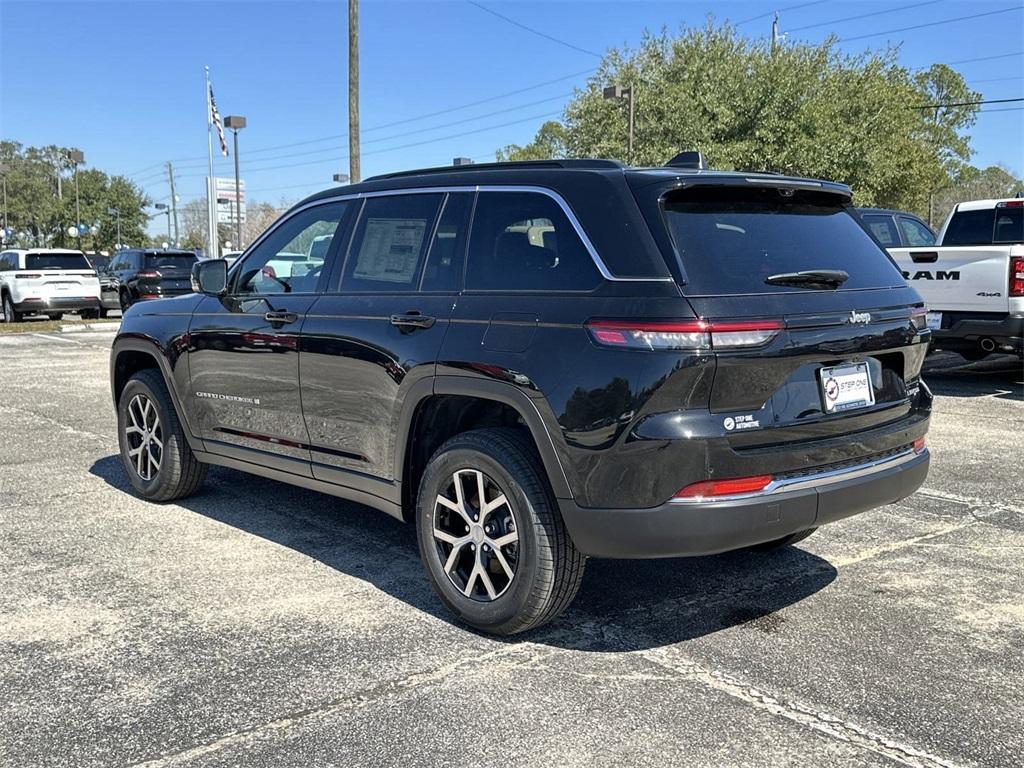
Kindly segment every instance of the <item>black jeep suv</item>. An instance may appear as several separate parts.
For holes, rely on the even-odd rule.
[[[415,524],[425,572],[441,599],[460,619],[477,628],[505,635],[538,626],[565,610],[579,587],[586,557],[642,558],[701,555],[740,548],[782,546],[804,538],[818,526],[904,498],[923,484],[930,459],[924,443],[932,397],[919,375],[929,340],[920,299],[853,212],[848,187],[785,176],[674,167],[629,168],[608,160],[572,160],[433,169],[384,176],[314,195],[292,208],[229,268],[223,260],[202,261],[193,269],[194,294],[132,306],[112,347],[111,375],[123,463],[135,489],[146,499],[169,502],[197,491],[208,464],[227,466],[367,504]],[[308,256],[327,237],[322,259]]]

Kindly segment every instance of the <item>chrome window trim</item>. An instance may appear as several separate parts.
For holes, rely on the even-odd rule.
[[[814,488],[823,488],[829,485],[866,476],[901,466],[919,457],[928,455],[927,448],[918,454],[911,447],[903,452],[850,467],[827,470],[810,475],[774,480],[763,489],[757,492],[707,497],[679,498],[673,497],[669,503],[676,504],[700,504],[761,498],[783,493]]]
[[[232,271],[236,270],[262,242],[278,228],[295,215],[313,207],[342,201],[411,194],[430,194],[468,192],[475,193],[500,192],[524,192],[544,195],[555,201],[567,218],[589,254],[602,277],[606,280],[614,282],[673,282],[673,277],[656,278],[620,277],[612,274],[602,259],[566,200],[557,192],[549,188],[532,185],[452,185],[380,190],[347,194],[340,194],[314,200],[290,211],[287,215],[280,218],[243,252],[232,267]]]

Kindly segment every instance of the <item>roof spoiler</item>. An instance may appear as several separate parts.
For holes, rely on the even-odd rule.
[[[665,165],[668,167],[682,168],[694,170],[707,170],[708,166],[703,153],[696,151],[684,151],[671,158]]]

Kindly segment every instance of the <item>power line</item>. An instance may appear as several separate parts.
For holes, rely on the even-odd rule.
[[[958,60],[945,63],[948,65],[959,64],[990,60],[1013,57],[1023,55],[1024,51],[1016,51],[1018,52],[1007,53],[996,55]]]
[[[754,21],[772,16],[776,13],[780,13],[791,10],[822,4],[826,0],[815,0],[812,2],[807,2],[777,9],[764,13],[736,22],[733,26],[739,26]]]
[[[837,39],[838,42],[850,42],[893,33],[909,31],[962,21],[970,20],[1004,13],[1023,10],[1024,6],[1015,6],[1015,7],[975,14],[905,27],[876,32],[850,37]]]
[[[980,110],[977,112],[982,113],[1006,112],[1013,111],[1019,111],[1024,110],[1024,107],[1006,107],[1004,108],[999,108],[983,110]]]
[[[528,26],[489,8],[473,0],[466,0],[467,3],[512,25],[545,39],[576,51],[587,54],[596,58],[603,59],[603,55],[583,48],[566,41],[554,37],[546,33]]]
[[[871,17],[910,9],[923,6],[932,5],[942,1],[943,0],[928,0],[925,2],[918,2],[913,4],[886,9],[824,22],[817,23],[794,28],[785,28],[787,34],[800,31],[838,24]]]
[[[1020,80],[1024,80],[1024,75],[1018,75],[1018,76],[995,78],[991,78],[972,80],[967,81],[974,84],[980,83],[997,82]]]
[[[947,108],[969,106],[974,106],[993,103],[1007,103],[1024,101],[1024,97],[997,99],[971,101],[952,103],[945,103],[921,105],[910,107],[912,109],[930,109]]]

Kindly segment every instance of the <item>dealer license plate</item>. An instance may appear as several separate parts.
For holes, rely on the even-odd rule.
[[[822,368],[819,372],[819,376],[825,413],[834,413],[874,405],[875,399],[867,363],[854,363]]]

